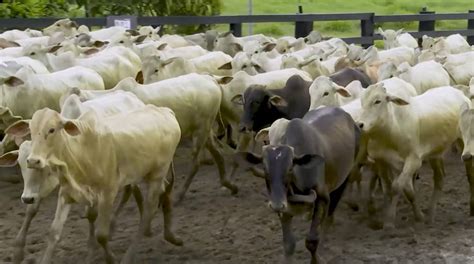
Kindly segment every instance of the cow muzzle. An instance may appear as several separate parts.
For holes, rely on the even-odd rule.
[[[32,204],[36,201],[35,197],[29,196],[22,196],[21,199],[24,204]]]
[[[251,131],[251,125],[244,124],[240,124],[239,127],[239,132],[244,133],[252,132]]]
[[[45,163],[43,159],[39,157],[30,157],[28,158],[27,159],[27,167],[31,169],[43,169],[45,167]]]
[[[287,202],[276,202],[270,201],[269,203],[269,207],[274,211],[278,213],[280,213],[285,212],[288,207],[288,206]]]
[[[469,153],[465,153],[467,154],[463,154],[461,158],[462,158],[463,162],[464,161],[472,160],[472,155]]]

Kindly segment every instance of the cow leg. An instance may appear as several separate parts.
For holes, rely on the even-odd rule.
[[[140,189],[138,185],[132,185],[132,193],[136,202],[141,218],[143,214],[143,197]]]
[[[327,222],[328,225],[332,225],[334,221],[333,215],[336,208],[344,192],[349,181],[349,177],[347,177],[345,181],[336,189],[330,193],[330,199],[327,216],[328,216]]]
[[[434,221],[437,205],[439,198],[442,193],[443,179],[445,175],[444,164],[442,158],[436,158],[438,159],[434,159],[430,160],[430,164],[433,170],[434,183],[434,187],[428,214],[429,216],[428,220],[430,224]]]
[[[285,213],[283,213],[280,217],[279,216],[282,229],[283,237],[284,251],[285,263],[287,264],[292,263],[296,243],[294,235],[292,231],[292,220],[293,216],[289,214]]]
[[[402,193],[403,192],[411,204],[414,212],[416,221],[423,221],[424,216],[420,208],[416,203],[414,190],[412,178],[417,170],[422,166],[422,160],[417,157],[409,156],[405,161],[401,174],[393,181],[392,186],[393,195],[392,200],[387,216],[386,223],[384,224],[384,228],[394,228],[394,225],[396,217],[396,210],[398,202]]]
[[[237,194],[238,190],[237,186],[231,183],[227,177],[225,169],[225,162],[221,152],[216,148],[216,145],[213,136],[211,135],[208,140],[206,144],[206,147],[211,154],[218,168],[220,180],[221,185],[225,187],[230,190],[232,195],[233,195]]]
[[[162,182],[165,178],[166,174],[161,173],[157,173],[155,177],[153,174],[151,178],[147,184],[147,194],[144,203],[143,217],[141,218],[138,231],[133,239],[124,256],[121,262],[125,264],[130,264],[135,263],[134,259],[137,247],[143,236],[147,236],[151,235],[151,223],[159,202],[160,194],[162,186]],[[162,177],[158,176],[162,175]]]
[[[250,133],[241,133],[239,136],[239,142],[237,148],[237,152],[246,151],[249,147],[250,142],[252,139],[250,135],[252,135]],[[239,163],[240,157],[238,153],[236,156],[235,154],[232,160],[232,165],[231,169],[230,178],[232,180],[235,178],[235,174],[237,171],[239,167]]]
[[[190,172],[187,176],[184,184],[180,192],[179,193],[178,191],[176,204],[177,204],[181,203],[184,198],[185,195],[190,186],[190,185],[200,166],[199,155],[201,151],[205,145],[208,138],[204,137],[206,136],[201,136],[195,135],[193,138],[192,156],[192,160],[193,164]]]
[[[37,202],[33,204],[27,205],[26,215],[20,230],[15,240],[14,244],[13,263],[18,264],[22,262],[24,258],[24,248],[26,244],[26,238],[32,219],[34,218],[38,211],[41,201],[39,198]]]
[[[162,193],[160,199],[163,213],[164,233],[164,239],[169,242],[175,245],[179,246],[183,246],[183,240],[178,237],[174,234],[173,227],[173,214],[172,209],[173,211],[172,196],[172,191],[175,179],[174,170],[171,164],[171,176],[169,181],[165,188],[163,195]]]
[[[110,227],[111,225],[110,232],[110,236],[111,238],[115,230],[116,220],[115,218],[118,216],[123,209],[126,203],[129,199],[132,193],[132,186],[130,185],[128,185],[124,187],[124,191],[121,199],[114,213],[114,217],[111,221]]]
[[[473,159],[471,158],[464,161],[464,162],[466,173],[466,174],[470,188],[470,216],[474,216],[474,183],[473,164]]]
[[[87,208],[87,217],[89,225],[88,249],[87,263],[94,263],[93,259],[94,255],[94,252],[97,245],[97,243],[95,239],[95,222],[97,218],[97,212],[96,208],[89,206]]]
[[[61,236],[64,224],[66,222],[71,206],[63,191],[62,187],[59,192],[58,197],[57,206],[54,219],[49,232],[47,243],[47,248],[44,254],[40,263],[44,264],[51,263],[52,258],[53,256],[54,250]]]
[[[306,239],[305,244],[307,249],[311,255],[311,264],[316,264],[322,262],[318,254],[317,255],[317,250],[320,241],[321,225],[327,215],[328,211],[328,205],[330,202],[328,195],[320,195],[320,192],[318,192],[318,198],[317,198],[313,209],[312,220],[309,233]]]
[[[376,211],[374,200],[374,195],[377,183],[377,182],[379,178],[376,173],[375,174],[373,170],[370,170],[371,173],[370,174],[368,191],[367,204],[367,212],[369,216],[370,217],[374,215],[375,215]]]
[[[110,230],[110,226],[111,220],[113,213],[113,203],[117,193],[117,190],[110,190],[106,192],[105,191],[99,196],[97,209],[98,211],[97,223],[97,227],[95,231],[95,236],[98,242],[102,247],[104,251],[106,263],[108,264],[115,263],[115,257],[110,248],[109,242]]]

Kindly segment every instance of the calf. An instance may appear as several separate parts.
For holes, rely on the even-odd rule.
[[[358,144],[360,135],[359,130],[350,116],[341,109],[333,107],[326,107],[310,111],[301,119],[297,118],[289,121],[284,129],[281,137],[270,137],[270,144],[263,147],[261,156],[251,153],[245,153],[246,159],[253,164],[263,163],[265,174],[265,180],[270,201],[269,205],[279,216],[283,233],[283,239],[286,261],[291,262],[295,247],[295,238],[291,230],[291,218],[302,211],[297,208],[307,204],[306,209],[312,211],[312,220],[309,233],[306,239],[306,247],[311,254],[311,263],[319,263],[319,257],[317,251],[320,241],[321,225],[327,216],[332,216],[347,184],[349,175],[354,165],[354,160],[358,150]],[[273,132],[270,128],[269,135]]]

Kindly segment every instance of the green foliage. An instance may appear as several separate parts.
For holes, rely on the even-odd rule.
[[[7,18],[16,18],[39,17],[64,16],[68,14],[69,7],[69,3],[65,0],[11,0],[9,1],[5,1],[5,3],[0,4],[0,17]]]
[[[344,32],[353,30],[352,29],[352,26],[354,23],[346,21],[331,21],[333,22],[328,22],[322,23],[323,25],[322,27],[324,31],[325,31]]]
[[[255,33],[257,34],[261,34],[273,36],[283,36],[284,34],[284,32],[279,25],[272,24],[270,25],[263,25],[256,30]]]

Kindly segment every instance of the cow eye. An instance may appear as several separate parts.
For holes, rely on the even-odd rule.
[[[321,61],[323,61],[323,58],[318,59]]]
[[[118,43],[124,44],[123,43],[125,42],[123,40]]]
[[[253,52],[256,54],[259,52],[257,51]]]
[[[323,95],[324,96],[328,96],[330,94],[328,92],[324,92]]]
[[[246,68],[247,66],[248,65],[243,65],[242,68]]]
[[[48,134],[52,134],[56,131],[55,130],[54,128],[50,128],[48,131]]]
[[[154,72],[157,73],[158,71],[158,69],[155,69]]]
[[[375,100],[374,104],[380,104],[381,102],[381,100]]]
[[[32,56],[36,54],[35,52],[31,52],[30,55]]]
[[[58,24],[55,26],[60,27],[60,25]]]

